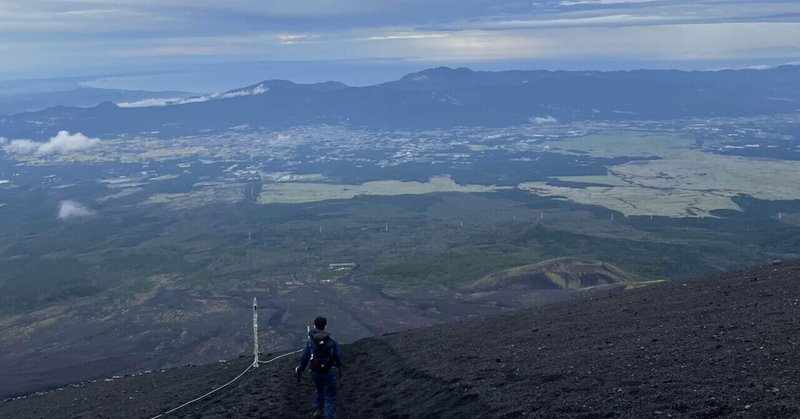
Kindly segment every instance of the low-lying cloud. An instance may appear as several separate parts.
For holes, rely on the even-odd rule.
[[[125,108],[152,107],[160,107],[174,105],[179,105],[193,103],[199,103],[219,99],[228,99],[237,97],[258,95],[266,93],[269,89],[262,84],[260,84],[250,89],[243,89],[235,90],[223,93],[217,93],[209,95],[196,96],[185,98],[161,98],[147,99],[131,102],[122,102],[117,104],[118,107]]]
[[[22,139],[0,142],[6,152],[19,155],[30,155],[43,156],[83,150],[93,147],[99,144],[100,140],[96,138],[91,138],[79,133],[72,134],[67,131],[60,131],[57,135],[52,137],[46,142],[39,142],[27,139]]]
[[[82,204],[72,200],[65,200],[60,202],[59,206],[58,215],[58,219],[64,220],[68,220],[72,219],[90,217],[96,214],[91,210]]]
[[[557,119],[552,116],[548,115],[546,116],[537,116],[529,118],[530,122],[536,125],[554,124],[558,123]]]

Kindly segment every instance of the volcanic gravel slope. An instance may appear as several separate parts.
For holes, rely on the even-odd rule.
[[[346,365],[340,391],[339,416],[351,418],[410,417],[720,417],[800,417],[800,260],[695,280],[654,285],[603,298],[590,298],[361,340],[343,347]],[[229,380],[247,367],[249,360],[245,358],[226,363],[182,368],[81,385],[0,404],[0,417],[148,417],[185,402]],[[308,417],[312,388],[307,378],[299,387],[290,373],[296,361],[293,355],[246,373],[239,381],[208,398],[176,412],[172,417]],[[331,319],[331,331],[335,334],[335,319]]]

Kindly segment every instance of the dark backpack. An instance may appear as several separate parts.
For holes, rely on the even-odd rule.
[[[327,372],[334,363],[333,354],[333,342],[330,336],[327,332],[317,332],[311,334],[310,338],[312,342],[312,354],[310,366],[312,371],[323,373]]]

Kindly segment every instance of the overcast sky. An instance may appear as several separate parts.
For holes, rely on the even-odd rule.
[[[550,0],[528,1],[473,0],[0,0],[0,79],[52,77],[150,71],[184,74],[193,71],[229,73],[235,78],[294,78],[303,81],[338,79],[354,84],[370,83],[408,71],[438,65],[493,69],[512,68],[624,69],[641,67],[704,68],[758,65],[800,61],[800,0],[758,1],[722,0],[667,1],[661,0]],[[137,75],[140,85],[154,76]],[[259,61],[255,66],[216,63],[237,63]],[[174,76],[176,81],[192,78]]]

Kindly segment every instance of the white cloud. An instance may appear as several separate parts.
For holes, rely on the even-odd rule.
[[[196,97],[182,98],[159,98],[147,99],[131,102],[123,102],[117,103],[117,107],[126,108],[151,107],[160,107],[164,106],[206,102],[206,101],[210,100],[210,96],[194,96]]]
[[[774,68],[775,66],[760,64],[762,65],[756,65],[748,66],[744,67],[744,69],[757,70],[765,70]]]
[[[185,98],[165,98],[147,99],[131,102],[121,102],[116,105],[122,108],[156,107],[194,103],[199,103],[217,99],[226,99],[245,96],[250,96],[263,94],[269,91],[269,88],[264,86],[262,83],[250,89],[243,89],[235,90],[223,93],[217,93],[209,95],[197,96]]]
[[[12,140],[2,148],[7,152],[13,154],[33,154],[38,148],[42,144],[29,140]]]
[[[800,30],[800,23],[770,23],[675,24],[671,25],[559,28],[518,29],[497,31],[479,30],[454,32],[448,37],[431,39],[383,41],[396,43],[390,46],[400,56],[415,56],[424,59],[450,60],[451,64],[460,60],[535,59],[571,59],[578,56],[587,63],[599,58],[611,56],[618,60],[681,60],[742,59],[742,55],[731,49],[731,45],[736,45],[740,48],[749,48],[767,45],[800,45],[800,40],[797,36]]]
[[[195,45],[197,46],[187,45],[164,45],[150,46],[139,48],[115,50],[111,54],[123,57],[133,58],[140,57],[187,56],[211,56],[223,54],[227,52],[224,38],[216,40],[221,42],[221,46]],[[190,38],[183,41],[184,43],[191,42],[192,39],[203,39],[201,38]]]
[[[415,56],[421,59],[456,60],[483,60],[536,57],[551,49],[550,44],[554,41],[545,37],[532,36],[528,33],[480,31],[463,31],[449,34],[445,37],[441,37],[418,39],[400,39],[381,41],[385,43],[392,43],[391,47],[402,55]]]
[[[536,125],[538,125],[553,124],[558,123],[557,119],[550,115],[546,115],[548,116],[537,116],[529,118],[530,122]]]
[[[71,134],[67,131],[60,131],[56,136],[51,137],[49,141],[40,146],[36,153],[42,155],[62,153],[87,149],[95,146],[99,144],[100,140],[96,138],[91,138],[79,133]]]
[[[224,99],[236,97],[245,96],[258,95],[266,93],[270,89],[262,84],[260,84],[251,89],[243,89],[232,91],[218,95],[212,95],[211,98],[214,99]]]
[[[739,0],[706,0],[684,1],[648,0],[546,0],[501,2],[486,0],[465,0],[457,2],[331,0],[238,0],[232,3],[207,0],[137,0],[38,0],[30,2],[0,1],[0,40],[0,55],[16,58],[0,63],[0,70],[17,78],[29,77],[31,69],[49,75],[52,62],[62,62],[58,72],[82,74],[101,68],[122,68],[134,65],[178,66],[190,63],[271,60],[297,62],[298,69],[313,65],[300,61],[394,59],[460,66],[458,60],[549,59],[579,60],[591,68],[594,62],[635,61],[668,61],[747,59],[749,64],[775,58],[796,60],[791,48],[800,48],[797,27],[800,1],[780,0],[749,1]],[[134,106],[165,106],[177,100],[143,103]],[[754,26],[753,30],[738,30],[741,24]],[[776,51],[775,45],[789,48]]]
[[[88,149],[99,144],[100,140],[96,138],[91,138],[79,133],[72,134],[67,131],[60,131],[56,136],[52,137],[46,142],[42,143],[26,139],[20,139],[8,141],[2,148],[7,152],[13,154],[32,154],[37,156],[41,156],[64,153]]]
[[[278,36],[279,42],[283,45],[291,45],[299,43],[313,38],[312,36],[305,34],[282,34]]]
[[[8,139],[5,137],[0,136],[0,146],[3,146],[7,144],[8,143]]]
[[[651,3],[657,0],[564,0],[559,3],[563,6],[588,5],[619,5],[626,4],[647,3]]]
[[[449,36],[443,33],[400,33],[402,34],[381,35],[371,36],[365,39],[370,40],[393,40],[422,39],[441,38]]]
[[[59,207],[57,219],[66,220],[78,218],[89,217],[95,215],[95,212],[91,210],[85,206],[75,201],[71,200],[65,200],[60,202]]]

